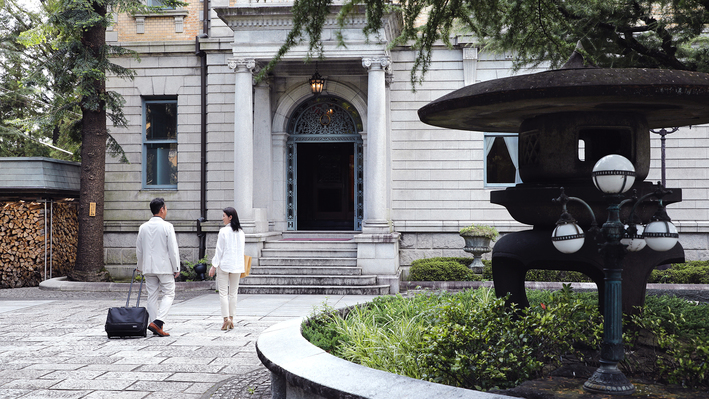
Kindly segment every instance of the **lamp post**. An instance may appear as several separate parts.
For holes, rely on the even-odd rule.
[[[652,249],[658,251],[666,251],[674,247],[678,239],[677,231],[667,214],[661,198],[670,192],[659,184],[657,190],[638,199],[624,199],[623,194],[629,190],[635,179],[634,167],[630,161],[619,155],[609,155],[602,158],[595,164],[592,174],[594,183],[599,190],[603,192],[608,205],[608,218],[599,231],[593,212],[588,204],[580,198],[566,196],[563,187],[560,197],[553,200],[562,205],[562,214],[552,234],[552,242],[556,249],[563,253],[573,253],[579,250],[583,245],[586,235],[566,209],[566,203],[573,201],[583,204],[591,214],[593,223],[589,231],[598,242],[600,252],[603,258],[605,279],[604,314],[604,331],[601,352],[600,366],[596,371],[584,384],[584,389],[589,392],[616,395],[629,395],[635,392],[635,387],[616,366],[624,357],[622,330],[622,294],[621,277],[623,268],[622,263],[627,250],[641,250],[644,246],[638,241],[643,241]],[[658,209],[649,224],[644,229],[638,220],[635,212],[638,205],[651,197],[656,197],[658,201]],[[620,221],[620,210],[622,206],[634,202],[627,225]]]
[[[666,135],[676,132],[680,128],[674,127],[669,130],[663,128],[659,130],[654,129],[650,129],[650,132],[661,135],[661,181],[663,186],[666,186],[666,173],[665,175],[666,165],[665,157],[666,147],[665,143],[666,141]]]

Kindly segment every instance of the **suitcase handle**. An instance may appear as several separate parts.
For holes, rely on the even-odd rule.
[[[137,269],[136,267],[133,271],[131,282],[129,287],[129,291],[126,303],[126,308],[130,307],[129,304],[132,291],[132,286],[135,279],[135,276]],[[140,284],[139,291],[137,297],[136,307],[139,307],[140,300],[140,296],[142,291],[143,279],[141,279]]]

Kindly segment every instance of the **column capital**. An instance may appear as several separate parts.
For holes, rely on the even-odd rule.
[[[246,72],[253,73],[256,67],[255,59],[232,58],[227,60],[228,66],[229,68],[234,70],[234,72]]]
[[[370,71],[375,70],[379,70],[386,69],[391,63],[391,57],[379,57],[377,58],[362,58],[362,65]]]

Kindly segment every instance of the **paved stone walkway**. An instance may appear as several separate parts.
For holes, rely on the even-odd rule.
[[[142,398],[157,399],[248,398],[270,398],[270,374],[261,364],[255,352],[255,342],[259,334],[268,327],[282,321],[311,314],[313,308],[325,302],[332,306],[339,307],[370,300],[372,296],[252,295],[240,295],[234,330],[224,332],[220,330],[222,319],[220,315],[218,294],[206,291],[178,292],[165,328],[172,336],[125,339],[108,339],[104,330],[105,318],[109,307],[126,305],[124,293],[47,291],[36,288],[0,289],[0,398]]]

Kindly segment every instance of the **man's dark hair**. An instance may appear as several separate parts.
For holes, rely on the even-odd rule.
[[[150,209],[153,215],[155,215],[159,213],[161,209],[165,206],[165,203],[163,198],[154,198],[150,203]]]

